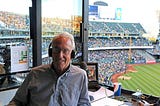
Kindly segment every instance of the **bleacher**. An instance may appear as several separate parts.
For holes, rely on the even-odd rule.
[[[141,49],[144,47],[152,46],[152,42],[151,44],[147,39],[142,37],[142,34],[146,33],[146,32],[140,23],[136,23],[116,22],[107,22],[93,21],[89,21],[88,29],[89,29],[88,49],[89,51],[88,58],[89,62],[98,62],[99,64],[99,72],[100,80],[104,81],[104,78],[108,75],[112,75],[111,73],[123,72],[126,68],[126,63],[129,59],[129,49],[130,46],[134,47],[134,50],[132,50],[131,58],[134,62],[135,63],[144,63],[149,60],[151,60],[150,56],[141,55],[137,48],[141,47]],[[33,53],[30,44],[31,42],[23,38],[23,36],[29,36],[29,16],[22,15],[6,12],[4,12],[0,11],[0,17],[1,23],[0,32],[0,36],[3,36],[8,35],[6,36],[10,38],[12,37],[16,37],[19,39],[1,39],[1,43],[18,42],[23,42],[29,45],[29,53]],[[70,20],[64,20],[56,18],[47,18],[43,17],[42,20],[42,33],[43,37],[42,42],[42,49],[43,55],[46,55],[48,51],[48,46],[53,36],[56,34],[60,31],[67,31],[72,33],[72,34],[77,36],[80,33],[75,31],[79,28],[79,25],[81,21],[78,17],[77,20],[79,21],[73,22]],[[104,47],[110,47],[108,51],[108,49],[96,50],[90,50],[90,48],[102,48]],[[154,51],[153,53],[158,53],[160,49],[152,49],[152,51],[149,47],[149,50],[146,50],[151,52]],[[76,42],[77,51],[80,47],[81,49],[81,44]],[[44,58],[43,61],[46,62],[47,58]],[[8,28],[9,29],[4,29],[4,28]],[[3,16],[7,16],[6,18]],[[128,48],[124,48],[124,47],[128,47]]]
[[[111,77],[107,75],[113,75],[114,73],[123,72],[126,70],[128,62],[129,63],[140,64],[144,64],[148,61],[155,61],[155,59],[151,56],[145,51],[147,47],[152,47],[147,49],[152,49],[153,47],[152,43],[147,39],[143,37],[142,38],[142,34],[146,33],[146,32],[140,23],[136,23],[112,22],[96,22],[92,21],[90,22],[89,23],[89,30],[90,34],[88,41],[89,52],[88,53],[88,61],[91,62],[98,62],[99,66],[99,78],[100,82],[105,83],[106,83],[105,77]],[[129,50],[130,46],[131,47],[135,49],[131,49],[131,53]],[[100,49],[89,49],[91,48],[102,48]],[[127,47],[129,48],[124,48]],[[111,73],[113,74],[108,74]]]
[[[92,33],[115,33],[122,34],[120,33],[125,34],[134,34],[138,35],[141,34],[146,33],[146,32],[140,23],[130,23],[120,22],[122,23],[118,22],[100,22],[90,21],[89,24],[89,31]]]

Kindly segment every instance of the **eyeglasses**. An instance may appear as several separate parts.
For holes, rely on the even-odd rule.
[[[68,49],[63,49],[55,47],[52,48],[52,53],[58,54],[59,53],[62,51],[62,54],[63,52],[66,56],[67,55],[72,51]]]

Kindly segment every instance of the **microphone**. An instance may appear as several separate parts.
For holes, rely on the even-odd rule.
[[[89,70],[87,66],[87,63],[84,61],[83,60],[80,64],[80,68],[84,69],[87,73],[88,81],[88,89],[91,90],[92,89],[93,91],[93,89],[97,91],[99,88],[100,90],[100,87],[98,83],[98,81],[93,80],[95,81],[90,81],[89,76]]]
[[[89,79],[88,74],[89,72],[87,64],[85,61],[82,61],[80,64],[80,68],[84,69],[86,71],[87,75],[87,76]],[[91,95],[89,95],[90,102],[91,101],[95,100],[93,99],[95,98]],[[90,89],[90,87],[87,88]],[[89,84],[89,83],[88,82],[88,84]]]
[[[88,68],[87,63],[84,61],[83,60],[80,64],[80,68],[84,69],[86,71],[87,75],[88,78],[89,69],[88,71]]]
[[[82,52],[76,52],[74,60],[75,59],[77,59],[82,56]]]
[[[87,64],[86,62],[82,61],[80,64],[80,68],[85,69],[83,70],[87,70],[88,69]]]

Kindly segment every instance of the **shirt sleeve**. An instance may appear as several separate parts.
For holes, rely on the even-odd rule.
[[[82,86],[82,88],[79,100],[78,105],[79,106],[91,106],[91,105],[88,92],[88,80],[86,72],[85,71],[84,77],[82,78],[84,78]]]
[[[26,106],[26,105],[28,101],[29,93],[29,88],[28,90],[30,82],[32,77],[31,78],[32,74],[30,72],[25,79],[22,84],[18,89],[15,95],[12,99],[7,106]]]

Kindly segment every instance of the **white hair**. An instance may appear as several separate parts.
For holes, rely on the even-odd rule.
[[[54,42],[54,40],[60,37],[69,38],[71,40],[72,46],[72,50],[76,49],[75,48],[75,43],[73,35],[67,32],[63,32],[63,33],[58,34],[53,37],[52,42]]]

